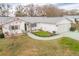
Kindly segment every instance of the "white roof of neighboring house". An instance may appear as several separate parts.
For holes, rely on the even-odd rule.
[[[65,16],[63,17],[68,18],[73,21],[75,20],[75,17],[79,22],[79,15],[75,15],[77,16]]]
[[[38,22],[47,23],[56,24],[63,23],[67,23],[71,22],[66,19],[67,18],[61,17],[0,17],[0,25],[2,23],[3,24],[7,24],[5,23],[11,22],[18,18],[21,20],[23,20],[27,22],[34,23]]]

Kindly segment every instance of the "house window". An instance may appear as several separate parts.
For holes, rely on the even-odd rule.
[[[32,23],[31,25],[32,27],[36,27],[36,23]]]
[[[13,30],[18,30],[18,27],[20,26],[16,25],[12,26],[14,25],[10,26],[10,29]]]

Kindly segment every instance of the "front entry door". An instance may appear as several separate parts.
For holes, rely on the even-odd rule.
[[[24,26],[26,32],[27,30],[27,24],[25,22]]]

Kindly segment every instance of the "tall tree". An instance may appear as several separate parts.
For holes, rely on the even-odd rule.
[[[22,5],[18,5],[16,8],[16,10],[15,15],[18,16],[46,16],[50,17],[55,16],[62,16],[63,14],[62,10],[60,9],[59,9],[53,5],[52,4],[46,5],[41,5],[43,6],[30,4],[25,6]]]
[[[17,16],[21,16],[19,17],[23,16],[23,9],[24,9],[22,5],[18,5],[16,8],[15,16],[16,15]]]
[[[11,5],[6,3],[1,3],[0,6],[0,16],[9,16],[9,11],[11,7]]]

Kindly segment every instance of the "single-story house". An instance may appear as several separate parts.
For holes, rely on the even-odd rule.
[[[55,34],[59,34],[70,31],[71,23],[72,22],[64,17],[0,17],[0,23],[2,26],[2,30],[5,36],[17,35],[20,34],[29,32],[39,29],[43,29],[41,30],[47,31],[52,33],[54,31],[57,33]]]

